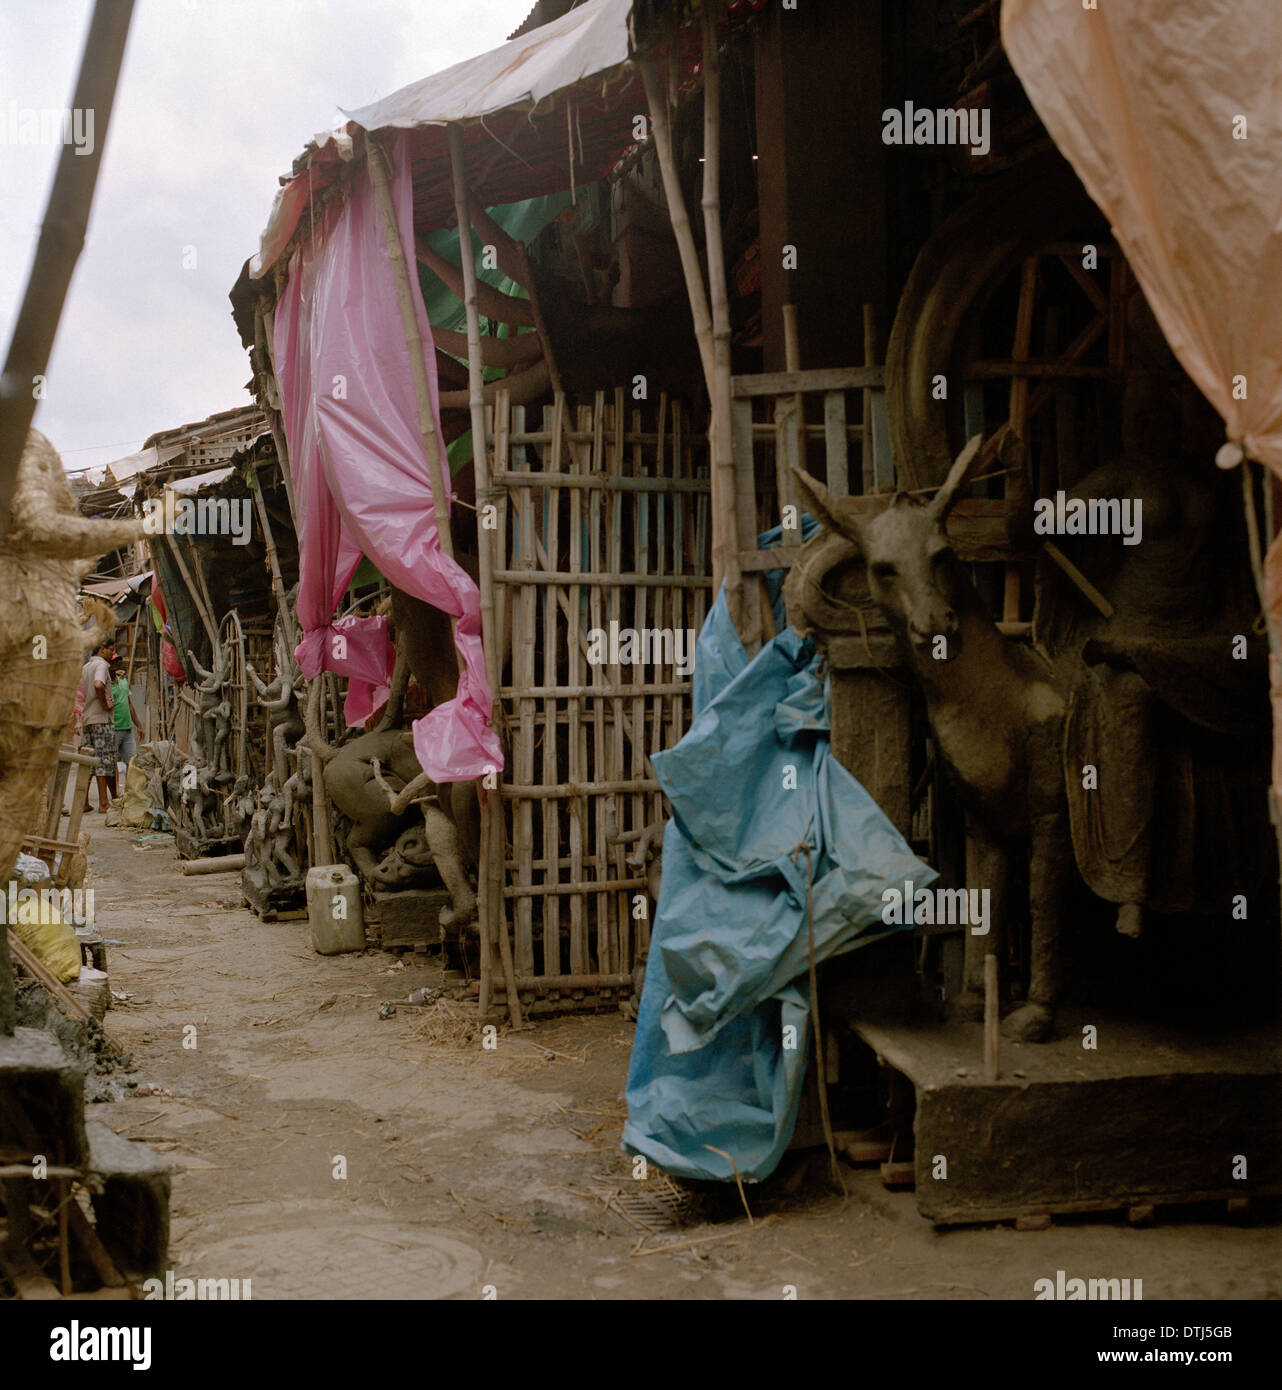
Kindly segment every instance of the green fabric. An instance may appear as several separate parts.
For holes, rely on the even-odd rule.
[[[348,593],[353,596],[361,589],[378,584],[383,577],[381,573],[373,563],[366,556],[362,558],[349,585]]]
[[[563,191],[517,203],[490,208],[488,212],[495,222],[515,240],[528,244],[571,203],[569,191]],[[466,332],[466,312],[463,304],[425,264],[418,262],[420,286],[431,327]],[[528,298],[528,291],[498,269],[485,266],[482,254],[482,241],[474,229],[472,234],[474,261],[479,279],[516,298]],[[460,263],[458,229],[445,228],[429,234],[425,239],[434,251],[456,265]],[[452,442],[445,450],[451,477],[472,460],[470,429]],[[507,324],[495,324],[482,315],[479,326],[483,335],[493,330],[496,336],[507,337],[512,330]],[[483,375],[487,382],[503,375],[499,368],[486,368]],[[534,330],[517,328],[516,332],[529,332]]]
[[[130,691],[128,682],[125,677],[120,677],[112,684],[113,702],[114,726],[116,730],[124,731],[134,728],[129,708]]]

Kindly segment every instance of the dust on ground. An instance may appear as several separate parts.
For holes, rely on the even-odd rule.
[[[105,829],[94,815],[91,853],[98,927],[107,939],[112,989],[131,996],[107,1014],[107,1033],[134,1056],[139,1095],[91,1109],[119,1134],[143,1140],[174,1164],[170,1264],[176,1278],[251,1279],[253,1298],[305,1298],[503,1298],[760,1298],[890,1299],[1029,1299],[1043,1276],[1141,1278],[1146,1300],[1279,1297],[1279,1228],[1186,1220],[1134,1231],[1119,1219],[1082,1220],[1037,1233],[998,1227],[937,1231],[919,1216],[911,1193],[886,1191],[875,1170],[845,1170],[845,1199],[825,1188],[826,1157],[789,1156],[767,1199],[748,1188],[753,1217],[650,1234],[625,1220],[608,1199],[632,1185],[631,1164],[618,1150],[633,1026],[618,1015],[561,1018],[518,1033],[500,1029],[495,1050],[484,1050],[471,1009],[451,1002],[418,1009],[404,1002],[412,989],[443,983],[436,964],[376,951],[326,958],[314,954],[306,921],[265,924],[239,905],[239,875],[184,877],[170,846],[136,847],[130,831]],[[385,1000],[397,1004],[393,1017],[379,1017]]]

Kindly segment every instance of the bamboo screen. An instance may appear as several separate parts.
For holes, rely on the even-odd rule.
[[[679,631],[692,647],[711,602],[709,490],[706,433],[677,402],[632,403],[620,389],[610,399],[598,392],[593,406],[571,409],[562,396],[536,420],[501,403],[495,425],[493,486],[498,505],[497,529],[479,533],[492,547],[497,632],[507,659],[499,699],[508,756],[502,787],[505,841],[503,910],[512,934],[517,988],[529,1012],[600,1005],[631,991],[630,971],[649,940],[649,920],[633,910],[646,885],[644,869],[626,864],[630,846],[607,842],[607,797],[614,796],[619,834],[661,822],[667,811],[647,756],[676,744],[690,725],[692,677],[677,669],[682,652],[671,642]],[[624,633],[662,635],[627,662]]]

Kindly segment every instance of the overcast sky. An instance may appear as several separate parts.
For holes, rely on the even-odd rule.
[[[502,44],[530,11],[534,0],[137,0],[86,241],[66,302],[50,367],[47,398],[37,405],[34,424],[48,436],[71,471],[133,453],[150,434],[249,403],[249,363],[232,322],[227,295],[244,261],[255,251],[279,181],[311,136],[332,126],[340,107],[353,110],[434,72]],[[0,330],[6,350],[25,283],[58,153],[56,145],[14,143],[15,114],[69,105],[92,5],[86,0],[0,0]],[[196,268],[183,269],[184,247],[195,247]]]

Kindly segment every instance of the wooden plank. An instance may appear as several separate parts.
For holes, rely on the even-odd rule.
[[[825,473],[828,490],[835,497],[847,496],[850,491],[845,397],[843,392],[836,391],[827,393],[824,398]]]
[[[873,475],[874,487],[880,490],[892,490],[896,484],[896,469],[891,448],[887,404],[885,391],[875,390],[869,393],[872,422],[873,448]]]
[[[826,436],[825,426],[821,423],[806,423],[799,431],[804,440],[823,440]],[[773,422],[758,422],[753,424],[753,437],[757,442],[773,439],[774,431]],[[845,436],[848,441],[852,439],[861,440],[864,432],[861,424],[848,422],[845,426]]]
[[[885,1162],[880,1165],[880,1175],[883,1183],[890,1188],[911,1188],[916,1186],[916,1177],[915,1166],[913,1162]]]
[[[517,977],[516,986],[519,992],[527,989],[541,991],[610,988],[632,988],[632,978],[630,973],[603,973],[597,974],[588,972],[561,975]]]
[[[47,968],[15,933],[12,928],[6,928],[8,944],[12,957],[47,990],[64,1013],[85,1023],[90,1022],[90,1014],[54,975]]]
[[[802,547],[798,545],[784,545],[762,550],[741,551],[741,568],[745,573],[785,569],[794,563]]]
[[[530,477],[510,470],[496,470],[493,475],[493,482],[527,487],[576,489],[582,491],[598,490],[631,493],[711,493],[708,479],[664,479],[656,477],[610,476],[597,477],[581,475],[571,472],[551,472]],[[635,435],[629,435],[628,442],[639,447],[639,442]]]
[[[801,454],[796,403],[798,398],[794,396],[777,397],[774,406],[774,416],[776,428],[775,445],[775,464],[776,512],[770,520],[772,525],[777,525],[782,517],[783,509],[786,505],[797,505],[792,468],[801,466]]]
[[[693,576],[676,576],[648,575],[632,572],[626,573],[608,572],[593,574],[593,585],[611,589],[675,586],[685,588],[712,589],[711,575]],[[569,585],[577,577],[566,571],[540,571],[532,570],[505,570],[495,573],[496,581],[520,586],[531,585]]]
[[[873,391],[866,387],[861,394],[861,486],[864,493],[871,493],[876,485],[875,439],[873,425]],[[866,302],[863,306],[863,343],[865,368],[871,368],[876,362],[878,354],[875,306]]]
[[[732,448],[735,459],[737,530],[744,543],[740,553],[740,569],[745,554],[755,553],[755,542],[760,530],[756,491],[756,473],[751,400],[735,400],[731,408],[731,426]],[[759,585],[750,582],[742,587],[742,629],[740,635],[750,656],[759,648],[762,633]]]
[[[732,377],[732,394],[737,399],[753,397],[787,395],[799,392],[816,392],[885,387],[885,374],[883,366],[818,369],[807,371],[765,373]]]

